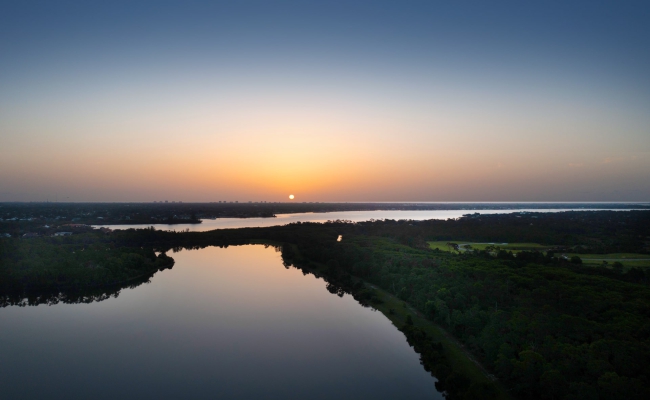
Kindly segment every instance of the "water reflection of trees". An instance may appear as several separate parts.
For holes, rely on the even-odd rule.
[[[334,263],[329,264],[325,270],[320,269],[317,264],[307,261],[303,261],[297,262],[297,253],[294,245],[289,243],[276,243],[262,242],[258,243],[247,240],[231,243],[198,245],[186,246],[175,246],[168,249],[165,248],[161,250],[177,253],[181,251],[187,251],[198,250],[210,247],[228,248],[229,246],[262,245],[266,248],[272,248],[277,252],[281,253],[282,264],[286,269],[295,268],[299,270],[305,275],[313,275],[318,278],[323,279],[326,283],[326,289],[331,293],[341,297],[346,294],[352,295],[365,307],[371,307],[366,298],[354,296],[357,291],[363,287],[361,282],[354,282],[351,275],[345,272],[338,264]]]
[[[42,288],[30,288],[29,290],[11,291],[0,294],[0,307],[17,306],[22,307],[29,306],[67,304],[79,304],[83,303],[87,304],[107,300],[111,298],[117,298],[123,289],[134,289],[141,285],[150,283],[151,279],[158,270],[155,270],[134,278],[127,281],[106,286],[84,287]],[[166,267],[171,269],[172,265]],[[160,270],[167,269],[162,267]]]
[[[178,246],[156,249],[164,252],[169,251],[174,252],[199,250],[209,247],[227,248],[231,246],[252,245],[260,244],[267,248],[272,248],[277,252],[281,253],[282,264],[286,269],[295,268],[305,275],[312,275],[325,281],[327,291],[342,298],[346,294],[353,296],[361,306],[374,309],[373,305],[381,302],[374,294],[374,290],[368,290],[360,279],[353,277],[341,264],[334,260],[330,260],[325,265],[301,258],[294,244],[286,243],[257,243],[248,241],[235,243],[214,245],[207,245]],[[134,289],[141,285],[150,283],[158,269],[124,282],[107,286],[83,287],[74,287],[51,289],[32,289],[0,294],[0,307],[16,306],[20,307],[44,305],[69,304],[88,304],[107,300],[118,297],[123,289]],[[440,344],[433,343],[423,332],[412,326],[406,326],[398,329],[405,333],[408,343],[421,355],[421,362],[427,371],[435,376],[434,371],[439,371],[443,367],[447,368],[448,361],[443,354]],[[449,389],[438,384],[435,386],[441,391]],[[166,268],[173,268],[173,263]]]
[[[16,306],[23,307],[28,306],[66,304],[75,304],[99,302],[113,298],[117,298],[123,289],[134,289],[141,285],[150,283],[152,278],[158,270],[155,270],[124,282],[106,285],[87,287],[48,287],[13,290],[3,290],[4,293],[0,293],[0,307]],[[340,296],[351,293],[350,288],[345,285],[346,281],[336,280],[336,274],[329,276],[321,272],[309,263],[302,263],[298,264],[294,262],[295,252],[290,244],[279,244],[259,243],[266,248],[271,248],[282,254],[282,264],[286,269],[295,268],[299,270],[305,275],[311,274],[325,281],[327,290],[331,293]],[[181,246],[171,247],[171,252],[200,250],[209,247],[227,248],[233,246],[251,245],[251,242],[243,243],[215,245]],[[166,268],[172,269],[173,264]]]
[[[251,241],[236,241],[232,243],[192,245],[188,245],[157,248],[163,255],[168,262],[165,266],[154,269],[125,281],[90,285],[79,285],[73,286],[52,285],[40,286],[28,285],[17,288],[7,285],[0,285],[0,308],[12,306],[24,307],[29,306],[65,304],[75,304],[99,302],[113,298],[117,298],[123,289],[134,289],[141,285],[150,283],[156,272],[172,268],[174,264],[173,258],[164,255],[168,251],[174,252],[199,250],[209,247],[227,248],[231,246],[251,245]],[[283,246],[278,244],[261,243],[266,248],[272,247],[277,252],[282,252]],[[292,267],[292,263],[283,259],[283,265],[287,268]]]
[[[479,396],[471,396],[467,398],[477,398],[494,399],[497,395],[496,390],[488,383],[471,384],[471,380],[461,374],[454,372],[451,361],[446,354],[442,344],[429,335],[423,328],[414,326],[411,316],[407,315],[405,324],[397,327],[405,336],[408,343],[415,351],[419,355],[421,366],[437,380],[434,387],[448,399],[461,399],[463,393],[479,393]],[[361,279],[353,277],[338,261],[331,259],[324,265],[302,259],[296,256],[294,245],[286,243],[279,247],[282,254],[283,263],[287,268],[294,267],[302,271],[304,275],[311,274],[326,281],[326,290],[342,298],[345,294],[351,295],[361,306],[377,311],[373,306],[383,303],[374,289],[366,287]]]

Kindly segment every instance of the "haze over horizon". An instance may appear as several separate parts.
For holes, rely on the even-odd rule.
[[[639,201],[650,201],[650,2],[579,1],[531,3],[470,1],[453,3],[357,1],[335,2],[154,2],[4,1],[0,11],[0,201],[219,201],[288,201],[289,194],[296,194],[295,201],[534,201]]]

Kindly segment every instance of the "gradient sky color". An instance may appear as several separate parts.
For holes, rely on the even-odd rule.
[[[650,201],[650,1],[484,2],[337,1],[145,2],[5,1],[0,2],[0,201],[150,201],[163,199],[189,201],[247,200],[285,201],[292,192],[299,201]]]

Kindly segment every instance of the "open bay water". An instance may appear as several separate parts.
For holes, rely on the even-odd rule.
[[[94,227],[103,226],[112,229],[127,229],[131,228],[142,229],[151,226],[159,230],[167,230],[203,232],[218,229],[224,229],[279,226],[297,222],[324,222],[338,220],[346,220],[354,222],[368,221],[372,219],[379,220],[383,219],[402,220],[419,220],[459,218],[464,215],[476,213],[483,214],[501,214],[527,212],[545,212],[586,211],[603,211],[608,209],[592,208],[594,209],[574,208],[559,209],[544,208],[540,209],[474,209],[452,210],[389,210],[367,211],[352,211],[316,213],[279,214],[274,218],[227,218],[205,219],[199,224],[144,224],[94,225]],[[612,209],[612,211],[629,211],[634,209]]]
[[[408,344],[405,337],[380,313],[361,306],[349,295],[339,297],[328,292],[324,281],[294,268],[284,268],[279,252],[259,244],[224,248],[213,247],[170,254],[176,261],[174,268],[156,273],[148,284],[122,290],[118,297],[88,304],[63,304],[0,308],[0,397],[8,399],[179,399],[364,399],[443,399],[435,387],[435,379],[419,364],[419,356]]]

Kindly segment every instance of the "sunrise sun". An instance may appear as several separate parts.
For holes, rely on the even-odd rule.
[[[290,200],[293,200],[295,196],[292,194],[290,194],[289,197]]]

